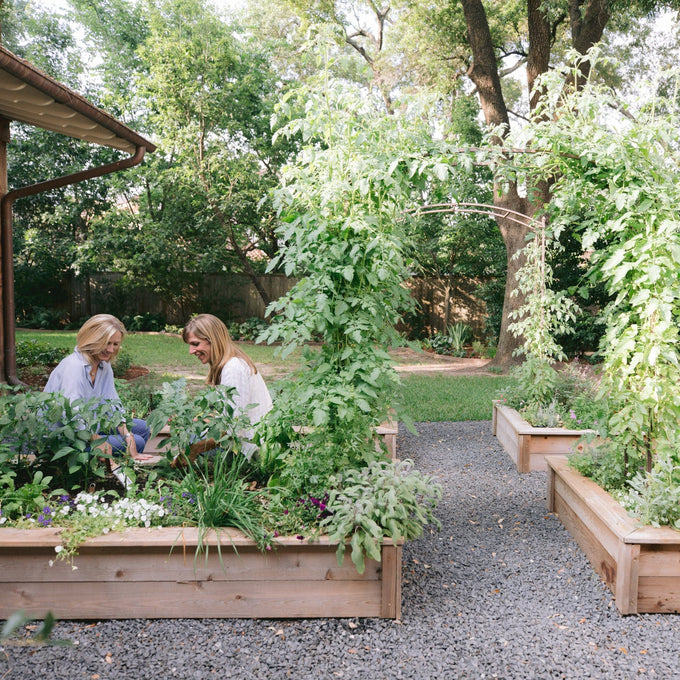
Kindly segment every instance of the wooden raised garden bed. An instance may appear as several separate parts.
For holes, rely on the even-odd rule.
[[[546,459],[548,466],[548,510],[557,513],[562,523],[575,539],[597,572],[614,595],[617,608],[621,614],[648,613],[680,613],[680,532],[667,527],[653,527],[644,525],[629,516],[621,505],[609,494],[596,484],[568,467],[568,462],[563,456],[550,456]]]
[[[492,432],[515,463],[518,472],[522,473],[547,470],[545,455],[564,454],[570,454],[576,451],[575,445],[588,430],[571,430],[563,428],[534,427],[525,421],[517,411],[498,402],[493,402]]]
[[[58,529],[0,529],[0,619],[20,609],[33,616],[44,617],[49,610],[59,619],[176,618],[266,618],[367,617],[401,618],[401,547],[386,539],[382,549],[382,562],[366,559],[365,573],[359,575],[347,552],[342,568],[338,566],[335,552],[337,545],[322,539],[317,543],[306,543],[294,538],[281,539],[274,550],[263,553],[243,534],[231,529],[220,532],[221,560],[216,536],[212,531],[206,541],[209,551],[194,558],[199,535],[196,528],[132,529],[88,539],[80,548],[73,567],[63,560],[55,560],[55,547],[60,543]]]

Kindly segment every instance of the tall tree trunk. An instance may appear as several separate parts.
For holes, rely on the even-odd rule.
[[[472,64],[467,73],[477,88],[486,123],[491,126],[505,125],[506,135],[509,128],[509,118],[501,87],[498,65],[485,11],[481,0],[461,0],[467,28],[468,38],[472,52]],[[523,304],[523,296],[517,292],[515,274],[524,262],[516,255],[523,247],[529,230],[528,225],[519,223],[514,219],[497,216],[497,222],[506,247],[507,272],[501,328],[496,355],[492,363],[503,366],[516,362],[515,351],[521,344],[521,339],[515,338],[508,330],[511,313]],[[500,215],[504,209],[526,214],[527,202],[519,193],[515,184],[505,185],[496,184],[494,188],[494,203]],[[503,144],[503,138],[499,137],[493,141],[497,144]]]
[[[508,331],[510,314],[521,307],[524,301],[517,291],[515,275],[524,262],[517,254],[525,245],[531,218],[549,199],[549,184],[542,182],[528,189],[526,198],[520,195],[516,184],[495,187],[494,202],[500,213],[503,209],[512,210],[526,216],[526,225],[500,216],[496,218],[506,247],[507,261],[507,274],[501,330],[494,364],[504,366],[515,362],[514,352],[522,343]],[[482,0],[460,0],[465,17],[468,39],[472,53],[472,64],[467,73],[477,88],[486,123],[491,126],[503,125],[509,131],[509,118],[500,83],[498,63]],[[551,45],[551,30],[548,18],[541,8],[542,0],[527,0],[527,14],[529,37],[529,46],[527,64],[527,82],[530,93],[530,110],[534,111],[540,95],[535,86],[537,78],[548,70]],[[568,0],[573,46],[584,55],[601,38],[610,15],[609,0]],[[579,87],[588,75],[589,65],[580,66],[574,86]],[[503,144],[503,137],[492,140],[497,144]]]

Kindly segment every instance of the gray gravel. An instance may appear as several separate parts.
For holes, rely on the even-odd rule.
[[[54,636],[74,640],[73,647],[40,647],[9,643],[0,649],[0,680],[154,679],[159,678],[324,679],[575,678],[680,678],[680,617],[675,615],[619,616],[611,596],[558,519],[545,510],[546,473],[519,474],[491,434],[490,422],[418,424],[419,437],[400,430],[397,449],[401,458],[413,457],[421,470],[437,475],[444,488],[444,498],[438,512],[443,527],[404,547],[403,620],[347,619],[318,620],[136,620],[97,622],[60,621]]]

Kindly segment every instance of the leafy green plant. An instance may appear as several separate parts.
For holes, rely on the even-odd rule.
[[[282,341],[282,356],[318,337],[322,346],[303,349],[304,367],[284,385],[269,419],[292,417],[294,424],[308,429],[300,454],[314,458],[310,465],[318,471],[339,471],[348,465],[362,465],[377,458],[372,429],[399,407],[394,400],[399,380],[385,349],[402,342],[394,327],[414,304],[403,282],[409,275],[408,244],[404,230],[407,210],[418,205],[430,181],[446,179],[449,173],[429,126],[426,109],[406,106],[393,116],[384,116],[370,95],[350,84],[332,80],[325,71],[310,87],[297,89],[282,100],[274,119],[280,127],[278,135],[304,140],[297,158],[282,170],[282,183],[273,198],[280,217],[279,240],[284,246],[269,267],[300,279],[293,290],[267,308],[274,321],[262,337],[269,342]],[[307,462],[291,462],[299,455],[292,449],[288,469],[305,469]]]
[[[450,324],[447,329],[449,337],[451,337],[455,356],[464,356],[464,345],[472,337],[472,330],[470,326],[462,322],[457,322],[453,324]]]
[[[13,470],[9,469],[0,474],[0,509],[4,521],[35,516],[39,517],[43,511],[50,496],[67,493],[61,489],[55,489],[52,484],[52,477],[45,476],[41,470],[35,470],[31,479],[17,486],[16,481],[17,475]]]
[[[116,378],[122,378],[132,365],[132,357],[126,349],[122,348],[112,365],[113,373]]]
[[[582,453],[572,455],[568,458],[570,466],[585,476],[590,478],[604,489],[610,492],[618,492],[626,489],[630,478],[632,470],[636,471],[644,469],[644,458],[635,456],[634,452],[631,452],[631,456],[626,463],[617,446],[612,440],[603,438],[596,440],[586,437],[587,445]]]
[[[545,93],[533,123],[525,129],[525,142],[533,152],[516,161],[515,170],[521,167],[529,173],[524,179],[530,183],[538,177],[553,179],[552,228],[578,230],[584,252],[588,254],[590,283],[602,284],[609,301],[602,314],[607,327],[599,349],[604,361],[600,395],[611,401],[607,421],[608,435],[624,475],[636,473],[637,460],[644,459],[647,478],[637,477],[627,505],[632,509],[638,502],[641,516],[669,517],[664,496],[676,497],[669,491],[678,480],[675,470],[680,450],[680,358],[678,351],[680,307],[680,223],[677,218],[677,206],[680,201],[680,157],[673,141],[677,128],[675,99],[638,100],[633,112],[609,90],[591,80],[579,92],[565,91],[563,78],[551,73],[541,82]],[[576,57],[576,69],[589,60],[588,69],[598,60],[597,49],[586,57]],[[626,116],[602,116],[604,108],[626,112]]]
[[[148,312],[132,316],[123,316],[121,320],[129,332],[136,332],[145,331],[158,332],[164,330],[166,324],[166,320],[163,314]]]
[[[160,397],[158,390],[145,379],[138,379],[133,381],[129,381],[120,379],[115,379],[116,390],[123,406],[123,411],[131,417],[144,418],[158,405]]]
[[[25,643],[53,646],[69,646],[73,644],[72,640],[64,639],[55,639],[51,637],[56,624],[56,620],[52,612],[49,611],[30,638],[21,642]],[[26,614],[23,610],[18,610],[8,617],[0,631],[0,641],[6,642],[22,629],[28,624],[35,620],[35,618]]]
[[[213,439],[216,446],[227,451],[239,451],[244,430],[250,425],[245,416],[234,417],[234,404],[231,398],[233,389],[222,385],[208,388],[195,395],[189,394],[184,378],[170,383],[164,383],[161,389],[157,406],[149,415],[147,421],[151,431],[151,436],[155,436],[165,425],[169,423],[170,434],[163,443],[169,461],[184,457],[190,457],[191,447],[198,442]]]
[[[18,367],[28,366],[56,364],[68,354],[68,350],[53,346],[48,343],[35,340],[19,340],[16,344],[16,361]]]
[[[559,426],[571,429],[590,429],[595,430],[606,436],[610,403],[599,392],[599,379],[589,365],[574,362],[556,371],[544,362],[536,361],[530,357],[521,366],[514,370],[512,374],[515,379],[521,376],[522,380],[505,386],[500,394],[501,401],[518,411],[526,421],[537,427],[552,427]],[[535,395],[528,387],[535,384]]]
[[[265,320],[258,317],[253,317],[238,324],[230,324],[230,332],[233,339],[245,341],[255,341],[267,329],[269,325]]]
[[[5,444],[0,450],[0,472],[11,468],[16,474],[16,486],[31,482],[39,469],[45,477],[51,477],[56,487],[70,489],[85,488],[94,479],[102,479],[105,475],[104,455],[97,448],[103,440],[91,440],[94,434],[115,431],[124,422],[124,416],[115,404],[105,401],[76,399],[72,402],[58,393],[27,392],[6,388],[0,395],[0,440]]]
[[[627,490],[617,495],[620,502],[630,513],[638,517],[642,523],[655,526],[670,526],[676,529],[680,529],[680,464],[674,460],[662,458],[656,464],[651,472],[641,469],[629,480]]]
[[[351,558],[359,573],[364,573],[366,556],[377,561],[381,559],[380,547],[386,535],[396,542],[416,538],[422,534],[423,528],[429,524],[439,527],[439,522],[434,515],[434,509],[441,498],[441,486],[431,478],[418,472],[410,460],[396,462],[374,462],[360,470],[350,470],[345,474],[330,480],[333,484],[326,506],[329,515],[321,521],[321,528],[326,530],[331,540],[339,541],[337,553],[338,563],[342,565],[347,541],[351,548]]]
[[[262,550],[270,544],[265,527],[263,498],[267,490],[252,488],[246,474],[248,463],[245,457],[231,454],[219,449],[201,457],[196,465],[188,466],[185,470],[182,479],[170,487],[175,498],[184,498],[183,512],[187,522],[196,525],[199,530],[199,544],[196,557],[203,552],[208,558],[208,548],[204,539],[209,530],[224,527],[235,527],[254,540]]]
[[[468,325],[458,321],[457,323],[449,325],[446,333],[436,332],[422,342],[424,347],[433,351],[438,354],[448,355],[460,357],[465,356],[465,351],[464,344],[471,335],[472,331]]]

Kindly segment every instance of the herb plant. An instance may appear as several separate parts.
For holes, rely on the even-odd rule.
[[[329,515],[321,523],[321,527],[327,531],[330,539],[338,541],[338,563],[342,565],[345,549],[345,542],[349,541],[351,549],[351,558],[359,573],[363,573],[365,568],[364,556],[381,561],[380,545],[386,535],[396,542],[416,538],[422,534],[423,527],[429,524],[439,528],[439,523],[433,511],[441,497],[441,487],[433,479],[418,472],[409,460],[397,462],[374,462],[360,470],[354,469],[331,480],[333,485],[326,506]]]

